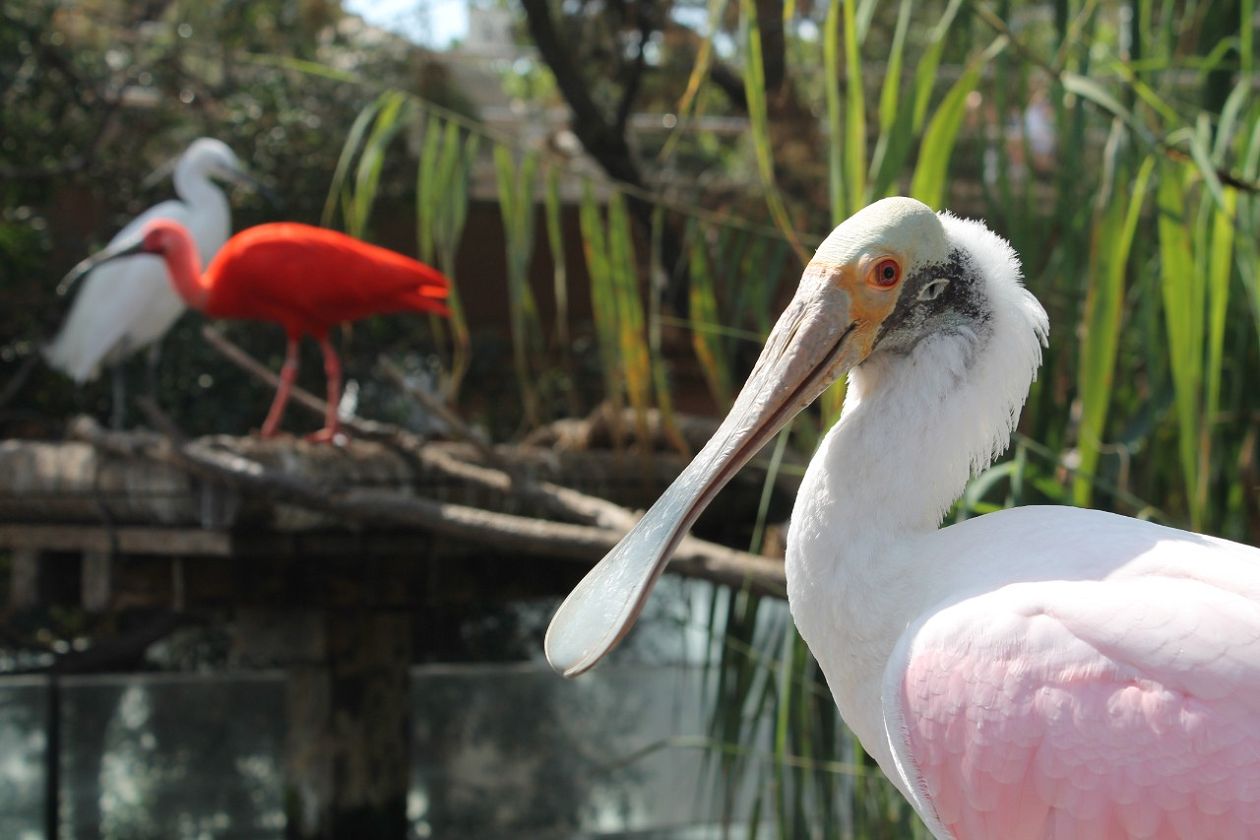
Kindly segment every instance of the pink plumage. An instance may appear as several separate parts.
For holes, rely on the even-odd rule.
[[[818,447],[801,482],[787,535],[785,578],[791,612],[853,734],[940,840],[1222,840],[1260,837],[1260,549],[1117,515],[1071,507],[1027,506],[938,526],[969,480],[1006,447],[1040,360],[1049,325],[1045,310],[1022,284],[1018,258],[1011,246],[980,223],[934,212],[912,199],[886,198],[858,212],[823,241],[727,418],[706,447],[618,545],[587,575],[556,613],[546,639],[548,660],[570,677],[592,667],[628,630],[670,555],[707,501],[790,418],[843,372],[849,374],[844,411]]]
[[[1095,581],[1046,581],[1013,584],[936,612],[913,636],[902,681],[901,714],[909,749],[907,776],[942,827],[958,838],[1004,840],[1139,838],[1190,840],[1260,837],[1260,601],[1252,588],[1256,575],[1254,560],[1238,579],[1218,555],[1204,571],[1211,576],[1146,574]]]

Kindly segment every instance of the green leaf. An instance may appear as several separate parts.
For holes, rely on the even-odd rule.
[[[913,132],[917,134],[923,127],[942,55],[946,42],[946,38],[963,0],[950,0],[930,35],[928,44],[916,68],[914,92]]]
[[[647,412],[650,407],[653,384],[651,364],[645,333],[645,323],[639,288],[637,262],[635,258],[631,225],[622,194],[614,192],[609,201],[608,230],[608,252],[616,298],[618,353],[622,367],[627,395],[635,416],[636,426],[641,444],[647,449],[650,439]]]
[[[910,193],[915,198],[936,209],[940,208],[945,197],[945,188],[949,165],[953,150],[965,112],[967,96],[974,90],[980,78],[981,62],[974,59],[947,93],[928,124],[921,143],[919,158],[911,183]]]
[[[911,0],[901,0],[879,101],[879,120],[880,134],[871,166],[872,180],[879,169],[889,137],[897,122],[899,111],[903,57],[912,5]]]
[[[842,139],[842,126],[839,87],[840,68],[839,59],[839,32],[841,21],[841,2],[834,2],[829,5],[824,25],[824,81],[827,122],[829,195],[832,225],[838,225],[846,216],[844,186],[844,163]]]
[[[769,132],[761,33],[753,0],[741,0],[741,17],[745,35],[746,58],[744,71],[746,95],[751,132],[760,179],[762,183],[768,208],[776,225],[793,247],[802,265],[808,263],[808,257],[798,239],[775,179],[773,153]]]
[[[855,0],[839,0],[843,7],[844,34],[846,65],[845,177],[848,187],[850,207],[854,212],[867,204],[867,197],[865,177],[867,160],[865,110],[861,62],[857,24],[855,18]]]
[[[1082,410],[1078,436],[1079,465],[1073,484],[1073,502],[1080,506],[1089,506],[1092,500],[1093,482],[1109,409],[1113,398],[1113,383],[1121,332],[1125,276],[1133,241],[1155,162],[1149,155],[1141,164],[1128,195],[1114,189],[1105,206],[1097,216],[1092,230],[1089,275],[1092,279],[1087,292],[1080,352],[1078,391]]]
[[[1207,481],[1209,474],[1213,429],[1220,406],[1220,400],[1231,271],[1233,261],[1235,221],[1238,193],[1233,188],[1226,188],[1222,197],[1222,206],[1213,208],[1210,250],[1208,257],[1208,289],[1209,293],[1208,358],[1206,372],[1206,400],[1200,449],[1199,483],[1198,490],[1202,505],[1206,505]]]
[[[380,96],[381,105],[360,157],[356,173],[350,216],[346,221],[347,232],[356,237],[365,238],[371,210],[374,205],[387,150],[404,123],[404,107],[408,101],[407,95],[400,91],[387,91]]]
[[[537,157],[528,153],[518,165],[511,150],[496,144],[494,155],[501,212],[506,242],[509,309],[515,370],[521,390],[526,421],[534,427],[541,421],[536,382],[537,374],[541,366],[536,357],[541,345],[541,333],[537,309],[529,282],[529,263],[533,247],[533,183]]]
[[[555,166],[548,166],[545,179],[544,197],[545,221],[549,248],[553,264],[553,290],[556,312],[556,341],[562,352],[567,354],[569,349],[567,275],[562,222],[562,210],[559,189],[560,169]]]
[[[320,224],[324,227],[332,227],[337,206],[344,196],[345,182],[351,163],[358,152],[368,129],[372,124],[382,104],[379,97],[363,108],[357,115],[343,144],[341,153],[337,162],[322,212]]]
[[[1201,299],[1195,287],[1201,284],[1193,257],[1184,185],[1185,166],[1166,162],[1161,166],[1158,193],[1158,226],[1161,261],[1161,275],[1168,343],[1168,355],[1174,386],[1180,461],[1193,527],[1198,528],[1203,513],[1194,502],[1198,482],[1196,451],[1198,445],[1203,354],[1202,331],[1204,316]]]
[[[444,135],[442,122],[437,116],[426,115],[424,138],[417,173],[417,240],[420,258],[425,261],[433,261],[435,251],[435,227],[439,209],[439,200],[442,194],[439,183],[438,160]]]
[[[693,221],[689,237],[689,258],[690,280],[689,294],[690,314],[695,325],[720,325],[716,290],[710,265],[704,227]],[[723,411],[731,405],[732,379],[719,336],[708,330],[693,328],[691,333],[693,349],[714,401]]]

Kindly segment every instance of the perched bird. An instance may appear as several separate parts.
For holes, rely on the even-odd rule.
[[[984,226],[900,197],[867,206],[835,229],[819,248],[726,420],[714,437],[636,526],[581,582],[554,616],[545,641],[550,664],[568,676],[588,670],[628,631],[675,546],[719,488],[787,422],[847,370],[850,378],[844,411],[809,464],[790,522],[785,568],[791,614],[821,667],[845,721],[938,839],[1260,838],[1260,549],[1107,513],[1056,506],[1023,507],[984,515],[938,530],[943,514],[970,477],[1005,448],[1040,360],[1049,325],[1043,308],[1022,285],[1018,258],[1007,243]]]
[[[271,223],[250,228],[230,238],[202,275],[197,248],[188,230],[172,220],[156,219],[147,222],[137,235],[113,245],[81,264],[75,271],[91,270],[103,263],[143,254],[160,256],[166,265],[164,275],[184,304],[211,317],[272,321],[284,327],[288,340],[281,382],[260,433],[264,437],[275,435],[298,370],[298,342],[305,333],[314,337],[322,348],[327,379],[327,413],[324,427],[310,439],[331,442],[339,431],[337,408],[340,400],[341,366],[327,335],[331,327],[373,315],[407,310],[447,314],[448,279],[435,269],[392,251],[371,245],[335,231],[294,223]]]
[[[85,277],[58,334],[43,350],[49,365],[80,383],[97,378],[102,364],[116,366],[129,355],[156,344],[184,311],[184,303],[171,287],[160,264],[153,260],[122,260],[96,269]],[[173,180],[178,199],[159,203],[132,220],[109,242],[110,246],[133,239],[147,222],[160,217],[177,221],[190,231],[203,264],[210,260],[230,235],[230,209],[224,192],[213,182],[216,178],[240,182],[258,188],[229,147],[212,138],[200,138],[192,143],[175,164]],[[126,402],[121,374],[115,366],[114,391],[114,425],[120,425]]]

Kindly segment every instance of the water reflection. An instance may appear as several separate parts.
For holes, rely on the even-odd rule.
[[[282,676],[277,673],[258,674],[179,674],[68,678],[62,679],[62,739],[61,836],[73,840],[104,838],[205,838],[279,838],[284,834],[281,759],[284,720]]]
[[[575,682],[558,681],[552,673],[534,668],[479,667],[427,668],[417,674],[414,683],[414,784],[411,819],[419,837],[461,838],[571,836],[688,826],[705,819],[702,753],[691,744],[673,746],[678,740],[693,742],[703,731],[698,671],[668,666],[617,666],[597,671]]]
[[[44,681],[39,679],[15,678],[3,682],[0,692],[0,837],[22,840],[37,840],[43,837],[45,776],[43,762],[46,749],[45,706],[46,690]]]
[[[700,671],[686,666],[615,664],[570,683],[533,665],[422,666],[412,671],[413,779],[409,807],[413,837],[454,839],[620,837],[684,839],[714,837],[702,749],[697,748],[704,730]],[[66,678],[61,680],[62,738],[60,835],[71,840],[90,838],[282,838],[283,830],[284,677],[279,671],[259,674],[177,674]],[[0,681],[0,837],[42,839],[46,687],[42,680]]]

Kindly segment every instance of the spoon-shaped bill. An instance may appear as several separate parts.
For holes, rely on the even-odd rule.
[[[729,413],[715,435],[630,532],[582,580],[554,615],[545,640],[546,655],[553,668],[566,676],[575,676],[594,666],[629,631],[675,548],[706,506],[731,477],[770,440],[777,431],[869,351],[868,331],[852,317],[848,292],[834,279],[835,267],[810,267],[793,299],[776,324],[759,359]]]

